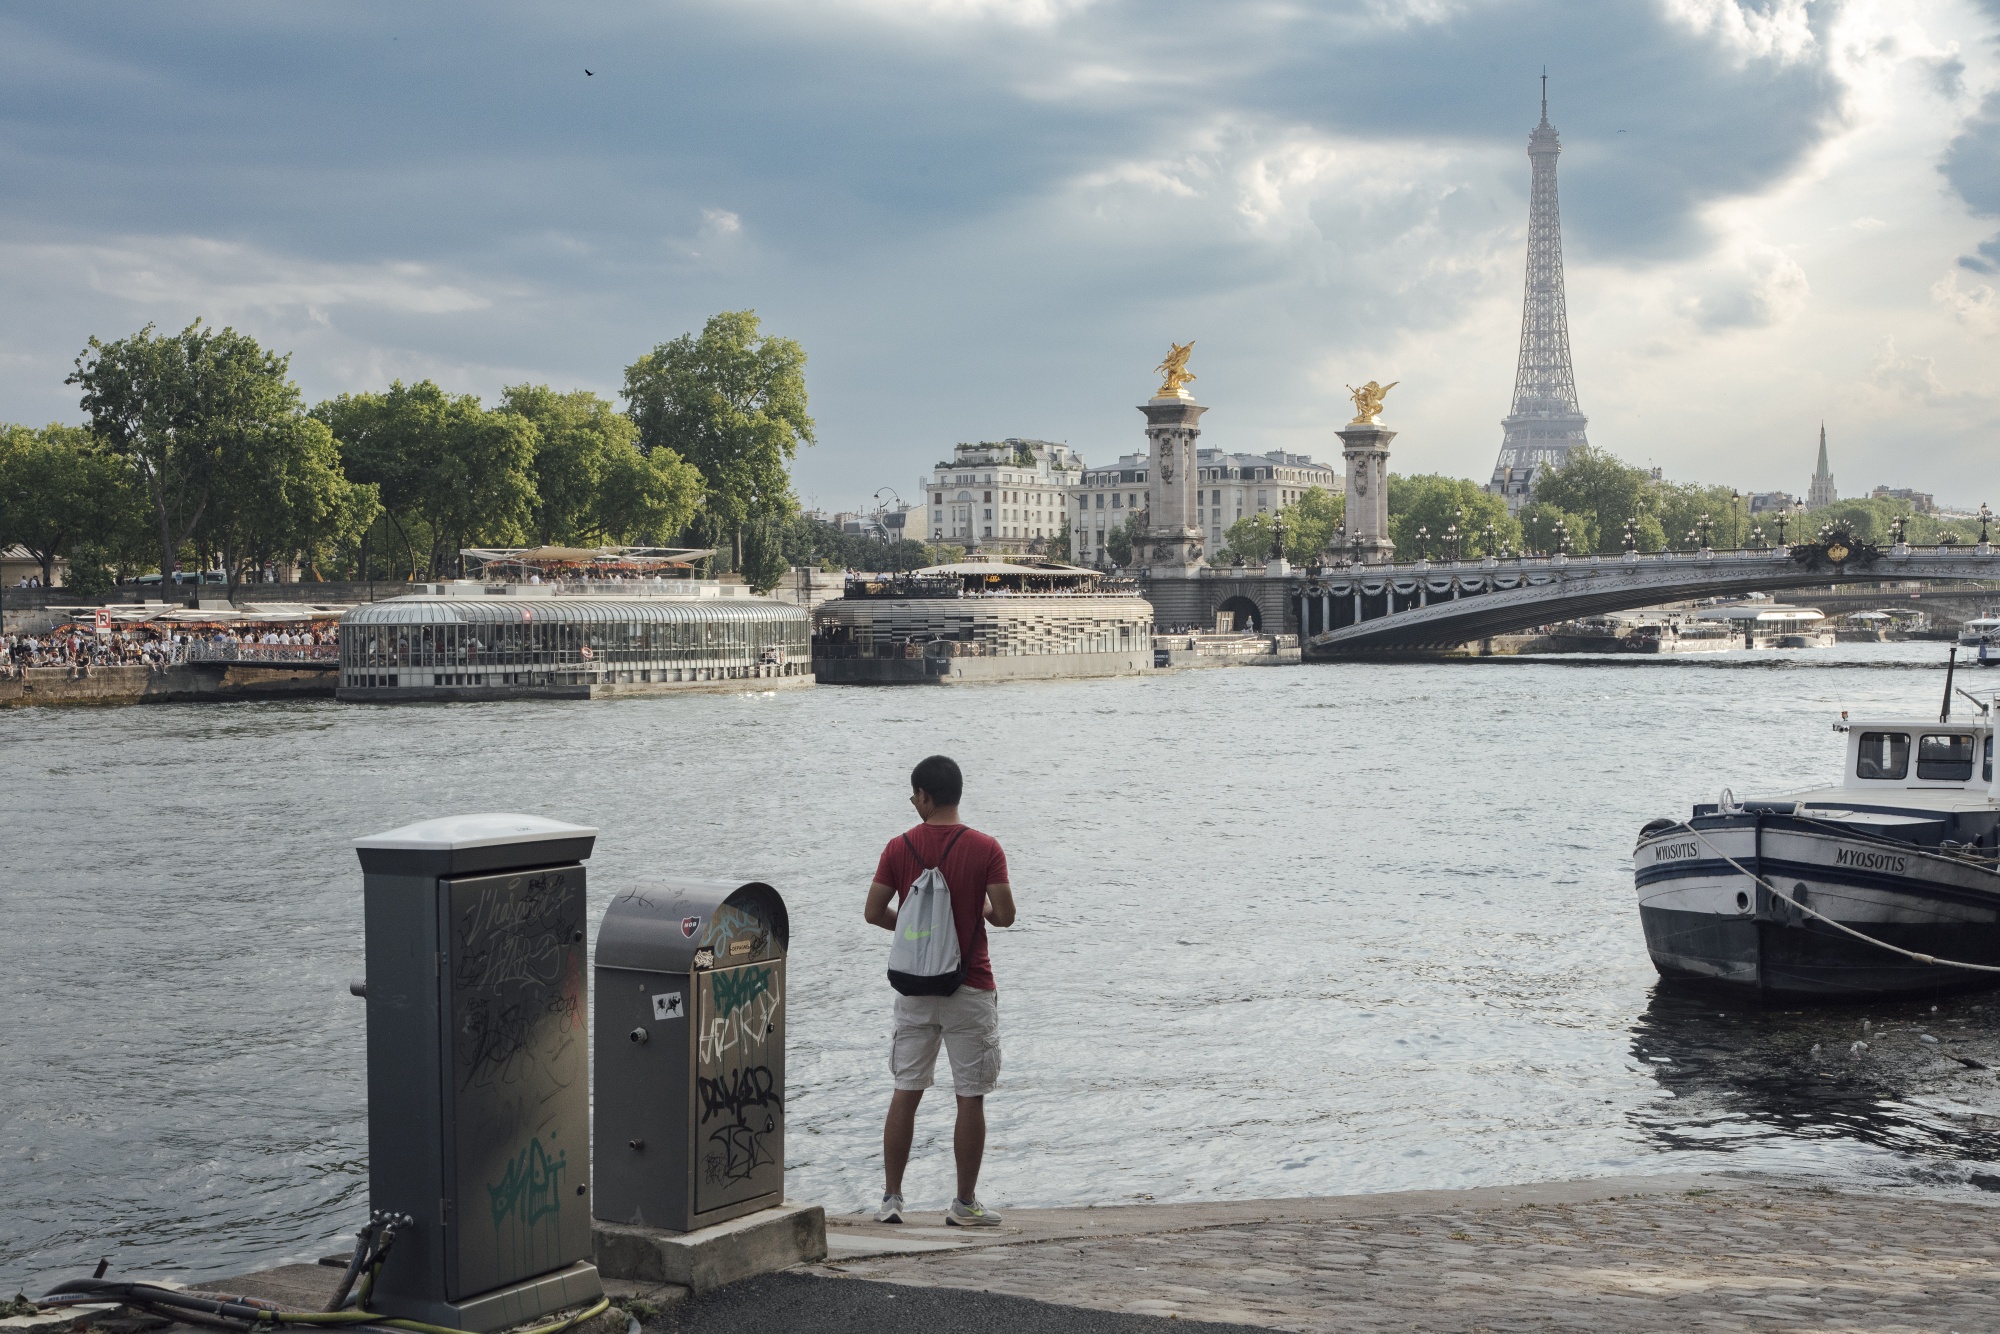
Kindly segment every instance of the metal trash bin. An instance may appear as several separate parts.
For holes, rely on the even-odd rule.
[[[364,874],[371,1209],[413,1218],[399,1233],[371,1295],[377,1312],[484,1334],[601,1296],[590,1228],[584,866],[598,831],[539,817],[489,814],[429,820],[356,841]]]
[[[677,879],[656,882],[619,895],[608,907],[597,937],[594,1138],[595,1217],[607,1222],[687,1232],[782,1203],[784,1154],[784,1009],[788,914],[781,896],[768,884]]]

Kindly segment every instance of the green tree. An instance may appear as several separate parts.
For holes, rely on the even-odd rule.
[[[379,499],[404,543],[411,577],[418,573],[418,542],[424,543],[423,568],[435,577],[450,564],[463,569],[456,552],[467,546],[508,544],[524,540],[536,498],[533,474],[537,434],[533,421],[515,412],[484,409],[473,395],[449,395],[429,380],[408,386],[397,380],[385,393],[345,395],[317,406],[312,415],[326,423],[339,441],[342,464],[351,478],[377,487]]]
[[[54,424],[39,429],[0,424],[0,547],[20,543],[39,563],[44,587],[53,585],[56,561],[70,553],[73,587],[81,566],[102,567],[104,549],[130,550],[147,530],[143,499],[131,483],[130,469],[106,450],[98,438],[83,428]]]
[[[785,521],[777,516],[761,515],[751,519],[744,529],[742,571],[745,581],[755,593],[765,593],[774,588],[787,572],[789,565],[785,555],[782,530]]]
[[[1066,513],[1062,526],[1056,535],[1049,540],[1045,553],[1050,560],[1067,563],[1072,560],[1072,544],[1070,523]]]
[[[534,533],[541,543],[607,543],[664,544],[688,525],[701,501],[701,474],[666,446],[644,453],[638,448],[638,427],[609,401],[587,390],[560,393],[548,387],[522,384],[503,390],[502,410],[521,415],[536,427]]]
[[[1596,519],[1592,514],[1568,511],[1546,501],[1534,500],[1521,509],[1517,521],[1522,533],[1523,550],[1550,555],[1559,549],[1559,533],[1567,535],[1567,550],[1573,553],[1587,553],[1597,550],[1599,539]],[[1653,549],[1657,549],[1658,523],[1648,516],[1649,530],[1656,540]]]
[[[1235,521],[1225,532],[1227,558],[1240,554],[1247,563],[1255,564],[1267,561],[1274,547],[1276,532],[1273,515],[1260,511]]]
[[[1280,512],[1284,524],[1286,556],[1295,564],[1309,564],[1318,558],[1336,542],[1344,521],[1344,495],[1333,494],[1320,487],[1311,487]]]
[[[315,574],[322,554],[359,538],[381,512],[375,486],[350,482],[341,469],[339,451],[331,430],[323,421],[300,414],[236,440],[221,465],[205,520],[198,530],[204,549],[221,555],[232,598],[245,573],[265,565],[299,561]]]
[[[704,493],[695,525],[704,545],[729,546],[733,567],[742,564],[742,526],[751,518],[787,514],[793,503],[788,467],[800,445],[814,443],[814,423],[808,412],[804,350],[794,339],[761,335],[758,317],[748,310],[723,312],[709,319],[699,335],[687,334],[659,345],[625,369],[624,394],[644,452],[669,449],[699,470]]]
[[[1146,512],[1142,510],[1128,515],[1122,524],[1108,530],[1104,545],[1114,564],[1128,568],[1132,562],[1134,540],[1142,529]]]
[[[81,403],[92,429],[111,453],[127,461],[147,495],[159,544],[161,574],[170,580],[182,548],[203,521],[223,461],[239,453],[245,440],[298,413],[298,390],[287,378],[288,358],[264,351],[254,340],[231,329],[208,330],[199,319],[175,336],[155,336],[150,324],[133,336],[107,344],[92,336],[65,382],[82,388]]]
[[[1572,449],[1561,469],[1545,469],[1537,474],[1533,500],[1570,519],[1574,551],[1610,554],[1622,551],[1627,521],[1639,521],[1642,514],[1651,516],[1657,529],[1662,510],[1655,492],[1657,487],[1647,470],[1626,465],[1608,453],[1586,445]],[[1658,542],[1640,545],[1642,550],[1658,550]],[[1588,529],[1587,542],[1582,529]]]
[[[1460,536],[1459,553],[1463,559],[1490,553],[1489,546],[1520,549],[1521,525],[1508,514],[1504,498],[1487,491],[1473,481],[1432,474],[1409,476],[1389,475],[1388,505],[1391,537],[1400,560],[1417,556],[1419,529],[1427,530],[1430,556],[1436,558],[1443,553],[1448,531],[1456,524]],[[1490,526],[1494,532],[1490,543],[1484,532]]]

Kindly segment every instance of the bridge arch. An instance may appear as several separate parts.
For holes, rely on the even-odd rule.
[[[1236,595],[1225,599],[1216,606],[1215,626],[1220,630],[1225,614],[1230,618],[1230,629],[1256,631],[1263,629],[1264,614],[1257,602],[1246,596]]]
[[[1338,656],[1360,651],[1431,651],[1563,620],[1690,599],[1858,582],[2000,580],[2000,558],[1990,544],[1922,549],[1900,545],[1885,552],[1832,540],[1811,546],[1759,551],[1668,553],[1616,556],[1522,558],[1436,565],[1426,562],[1348,568],[1293,582],[1292,593],[1303,641],[1310,656]]]

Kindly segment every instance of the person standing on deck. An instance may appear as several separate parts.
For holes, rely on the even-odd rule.
[[[884,1128],[885,1193],[876,1220],[889,1224],[903,1222],[903,1176],[912,1148],[916,1111],[926,1089],[932,1086],[940,1044],[950,1060],[958,1113],[953,1140],[958,1190],[945,1219],[949,1226],[999,1226],[1000,1216],[979,1204],[976,1192],[986,1137],[984,1098],[996,1086],[1001,1064],[996,985],[991,968],[986,926],[1010,927],[1016,914],[1004,853],[996,840],[963,824],[958,815],[964,780],[956,762],[942,755],[925,758],[911,771],[911,801],[922,823],[891,840],[882,853],[866,899],[865,920],[893,932],[897,927],[897,908],[926,869],[939,868],[947,882],[965,977],[952,995],[897,995],[890,1058],[894,1088]]]

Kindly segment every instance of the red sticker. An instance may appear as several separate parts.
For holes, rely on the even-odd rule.
[[[682,919],[680,926],[684,936],[691,938],[699,928],[701,920],[699,916],[691,916]]]

